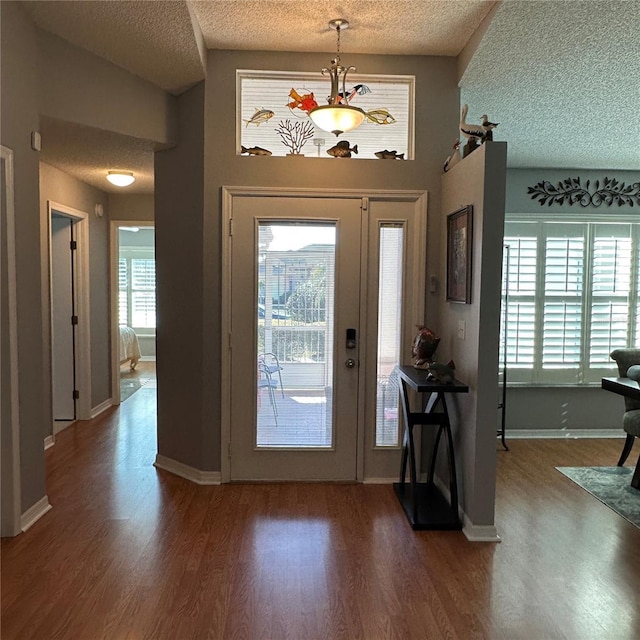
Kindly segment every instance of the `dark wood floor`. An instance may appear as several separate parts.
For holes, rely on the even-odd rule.
[[[151,466],[155,456],[155,389],[140,389],[117,409],[63,431],[47,454],[49,498],[54,508],[23,535],[2,541],[2,640],[187,639],[349,640],[416,639],[628,640],[640,638],[640,531],[556,471],[553,466],[614,465],[621,450],[622,440],[512,440],[510,453],[500,452],[496,521],[504,542],[500,544],[468,543],[461,532],[412,532],[390,486],[311,484],[197,486]]]

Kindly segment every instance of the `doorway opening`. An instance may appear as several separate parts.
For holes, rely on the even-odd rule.
[[[112,222],[112,247],[114,279],[118,286],[114,288],[115,299],[112,304],[114,313],[113,370],[119,374],[113,376],[113,391],[114,403],[118,404],[125,401],[142,387],[153,389],[156,385],[156,289],[155,266],[155,230],[152,223]]]

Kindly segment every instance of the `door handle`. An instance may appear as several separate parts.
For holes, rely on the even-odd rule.
[[[356,336],[356,328],[348,328],[346,331],[346,349],[355,349],[357,345]]]

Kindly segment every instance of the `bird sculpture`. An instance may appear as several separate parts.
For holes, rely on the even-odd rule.
[[[462,108],[459,127],[462,134],[467,138],[483,138],[485,131],[482,125],[471,124],[466,122],[466,118],[468,111],[468,105],[464,104]]]
[[[482,120],[482,126],[485,131],[484,138],[485,141],[493,141],[493,130],[497,127],[499,123],[494,123],[489,121],[487,115],[483,114],[481,118]]]
[[[499,123],[493,123],[489,121],[487,115],[482,115],[482,124],[478,125],[466,122],[466,118],[468,111],[468,105],[464,104],[462,108],[459,127],[462,134],[469,139],[475,138],[481,142],[481,143],[487,140],[492,140],[493,136],[492,131]]]
[[[460,161],[460,152],[459,154],[460,141],[456,140],[453,146],[454,152],[449,155],[444,164],[443,168],[444,172],[448,171]]]

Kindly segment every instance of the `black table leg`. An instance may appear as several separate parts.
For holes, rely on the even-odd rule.
[[[631,482],[631,486],[636,489],[640,490],[640,457],[639,455],[638,461],[636,465],[635,471]]]

